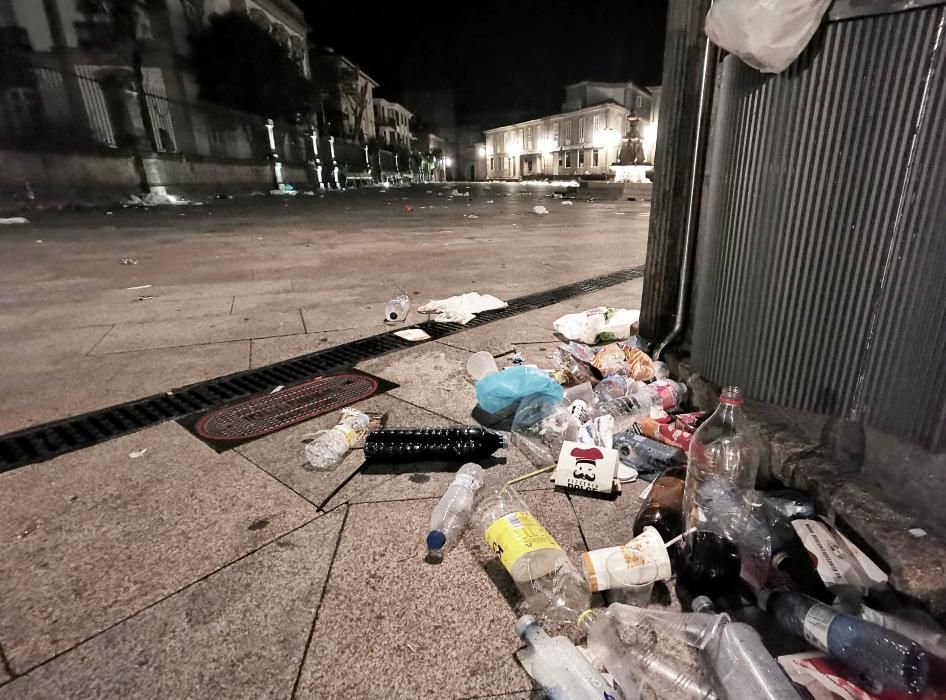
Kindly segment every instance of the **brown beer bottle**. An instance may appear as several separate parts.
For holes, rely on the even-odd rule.
[[[633,532],[635,536],[640,535],[645,526],[654,526],[666,543],[683,532],[683,499],[686,474],[686,467],[675,467],[667,470],[654,481],[645,503],[634,521]]]

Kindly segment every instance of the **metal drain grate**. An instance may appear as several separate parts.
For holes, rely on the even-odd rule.
[[[282,362],[213,379],[159,394],[0,436],[0,473],[87,447],[170,420],[176,420],[215,408],[271,390],[280,385],[290,385],[353,366],[361,362],[395,351],[422,344],[408,341],[387,332],[318,351]],[[436,340],[492,322],[551,305],[570,298],[605,289],[643,276],[643,265],[513,299],[506,308],[482,313],[465,325],[450,323],[425,323],[416,325]]]

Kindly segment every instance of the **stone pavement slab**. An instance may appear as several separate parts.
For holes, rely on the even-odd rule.
[[[23,360],[28,358],[30,363],[26,367],[45,367],[65,359],[79,358],[85,355],[99,343],[109,331],[109,326],[70,329],[50,328],[38,331],[22,332],[4,332],[4,340],[0,347],[0,363],[8,366],[13,365],[23,368]]]
[[[471,413],[477,403],[474,389],[466,368],[466,363],[472,353],[438,344],[428,343],[423,345],[383,356],[358,364],[359,369],[382,377],[401,385],[389,393],[396,397],[464,424],[474,423]]]
[[[165,321],[143,324],[116,325],[95,348],[94,355],[150,349],[214,343],[246,339],[300,334],[305,331],[299,311],[285,311],[257,316],[243,316],[233,315],[209,318],[198,321],[191,320]]]
[[[45,367],[31,365],[22,372],[7,379],[4,400],[0,406],[0,433],[10,431],[144,397],[196,382],[247,369],[250,349],[249,340],[224,343],[119,353],[90,357],[79,357],[57,363],[57,380],[48,382]]]
[[[0,640],[13,671],[19,674],[84,640],[315,517],[316,509],[236,453],[216,454],[176,424],[168,423],[51,460],[0,475],[0,561],[4,562],[4,576],[0,578]],[[129,452],[148,449],[142,457],[130,458]]]
[[[354,472],[360,468],[363,462],[363,453],[360,449],[351,451],[339,466],[329,471],[309,471],[302,467],[306,463],[303,437],[316,431],[330,428],[338,422],[339,412],[335,411],[237,447],[236,451],[311,502],[318,505],[326,498]],[[379,395],[355,404],[352,408],[371,413],[387,412],[389,426],[421,426],[450,425],[451,421],[388,395]]]
[[[563,315],[581,312],[597,306],[608,306],[632,309],[640,309],[643,286],[643,276],[633,280],[591,293],[571,298],[550,306],[523,314],[518,317],[523,322],[531,325],[553,329],[552,323]],[[612,261],[611,266],[608,271],[614,271],[616,263]],[[602,271],[598,273],[590,273],[585,277],[606,272]]]
[[[267,338],[254,339],[250,341],[252,345],[250,363],[251,368],[259,367],[286,360],[361,338],[384,332],[385,328],[349,328],[351,329],[327,331]]]
[[[115,626],[0,689],[2,700],[33,698],[247,698],[290,698],[344,519],[343,508],[294,531]]]
[[[439,343],[472,352],[487,351],[495,356],[506,355],[516,348],[525,355],[533,355],[530,361],[537,361],[552,351],[560,343],[550,325],[544,327],[526,322],[522,315],[473,328],[444,338]]]
[[[434,499],[351,505],[297,690],[300,698],[343,697],[437,698],[464,698],[520,692],[531,688],[530,680],[512,656],[519,644],[511,629],[518,615],[509,605],[522,606],[510,578],[485,544],[479,545],[479,532],[468,532],[463,544],[450,552],[441,565],[425,564],[423,539]],[[577,561],[577,552],[584,548],[572,508],[564,495],[534,490],[523,495],[540,520]]]

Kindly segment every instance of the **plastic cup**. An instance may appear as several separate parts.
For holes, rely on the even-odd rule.
[[[467,364],[467,369],[475,382],[488,375],[498,372],[498,366],[492,354],[486,351],[479,351],[471,356]]]

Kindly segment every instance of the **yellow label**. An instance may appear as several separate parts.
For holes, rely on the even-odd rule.
[[[511,572],[513,566],[520,557],[530,552],[545,549],[562,549],[552,536],[531,514],[524,512],[516,512],[502,516],[491,524],[486,530],[485,539],[499,557],[505,568]]]

